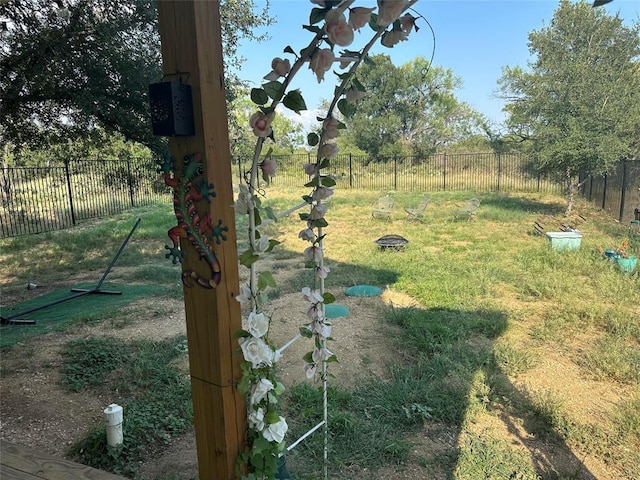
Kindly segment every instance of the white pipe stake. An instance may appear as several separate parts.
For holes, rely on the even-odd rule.
[[[107,442],[108,445],[114,447],[123,443],[123,408],[116,404],[110,404],[104,411],[106,424]]]

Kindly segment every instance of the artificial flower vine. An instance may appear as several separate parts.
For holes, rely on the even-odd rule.
[[[243,376],[238,388],[247,397],[248,447],[238,458],[238,473],[248,470],[245,479],[276,479],[278,457],[286,450],[284,439],[289,427],[277,408],[285,387],[276,378],[276,364],[283,352],[269,341],[270,315],[265,310],[266,299],[265,290],[276,285],[271,272],[258,272],[258,259],[279,244],[259,231],[263,216],[276,220],[273,210],[263,207],[257,187],[259,170],[266,181],[276,173],[277,165],[269,150],[263,155],[263,146],[267,139],[275,139],[272,125],[278,104],[299,113],[307,108],[299,89],[291,89],[289,84],[306,63],[321,83],[336,62],[345,72],[336,74],[339,81],[326,116],[318,119],[320,128],[307,136],[308,146],[316,148],[316,161],[302,166],[310,181],[304,185],[312,191],[302,197],[310,211],[299,215],[306,227],[297,236],[310,244],[303,252],[306,267],[313,270],[313,285],[302,288],[302,294],[307,305],[307,321],[300,331],[300,335],[313,339],[315,347],[304,356],[304,370],[307,378],[322,378],[326,419],[326,391],[327,363],[338,360],[327,346],[331,336],[331,325],[326,319],[325,306],[335,300],[333,295],[325,291],[325,280],[331,271],[324,263],[324,247],[327,207],[326,200],[330,198],[336,183],[334,178],[324,172],[338,151],[336,140],[345,125],[339,120],[336,109],[346,118],[353,114],[353,105],[365,95],[365,88],[355,75],[360,62],[368,60],[368,52],[378,40],[387,48],[407,39],[410,32],[417,29],[414,16],[404,13],[418,0],[378,0],[378,8],[352,7],[356,0],[311,0],[316,6],[311,9],[308,25],[302,27],[315,35],[310,43],[297,54],[289,45],[282,52],[294,56],[292,60],[275,57],[261,87],[252,89],[250,98],[259,108],[248,120],[253,133],[257,137],[250,169],[246,174],[236,202],[236,213],[248,215],[248,249],[239,256],[240,263],[250,269],[248,284],[241,286],[237,300],[248,306],[238,340],[243,357],[242,366]],[[348,47],[354,42],[355,34],[367,25],[373,30],[372,38],[358,51],[344,49],[336,56],[336,47]],[[326,475],[326,425],[325,421],[325,479]]]

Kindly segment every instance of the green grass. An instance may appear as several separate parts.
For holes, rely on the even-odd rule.
[[[139,341],[123,343],[120,339],[91,337],[72,341],[65,345],[62,383],[71,391],[91,390],[117,392],[114,402],[123,406],[123,445],[113,448],[106,444],[106,427],[102,425],[95,427],[84,439],[73,446],[70,452],[84,463],[97,468],[128,476],[134,476],[141,461],[157,451],[159,447],[168,443],[172,437],[186,431],[191,427],[193,415],[190,386],[184,374],[175,367],[173,362],[186,354],[186,337],[181,336],[163,341]]]
[[[544,237],[533,235],[533,222],[543,215],[551,229],[562,221],[563,199],[554,196],[481,194],[482,203],[476,221],[453,223],[451,212],[475,192],[433,192],[423,223],[406,221],[402,207],[415,205],[425,192],[393,193],[397,205],[390,222],[372,219],[370,212],[381,192],[338,191],[330,205],[325,251],[331,271],[326,289],[337,293],[354,284],[387,285],[414,298],[415,307],[388,307],[383,316],[403,360],[390,368],[388,379],[364,377],[349,388],[330,387],[330,471],[337,475],[366,468],[374,479],[377,469],[413,461],[426,468],[436,468],[444,477],[457,480],[483,478],[576,478],[580,459],[593,455],[628,479],[638,475],[640,440],[639,392],[640,294],[638,274],[621,274],[600,252],[617,245],[627,229],[580,200],[575,209],[588,220],[578,226],[583,234],[582,247],[576,252],[553,252]],[[173,299],[181,295],[179,270],[164,259],[167,229],[176,223],[165,205],[92,224],[81,229],[0,241],[3,269],[3,289],[16,296],[28,280],[61,278],[90,268],[101,271],[138,216],[144,220],[119,263],[127,269],[112,272],[119,281],[160,284]],[[525,387],[522,381],[539,376],[537,368],[554,355],[578,367],[580,378],[604,382],[617,397],[615,405],[602,406],[596,419],[576,417],[573,397],[541,387]],[[111,339],[84,350],[96,354],[86,371],[93,376],[68,379],[77,388],[99,388],[91,385],[114,380],[114,372],[135,372],[129,387],[120,387],[131,397],[129,408],[131,425],[151,423],[151,413],[135,401],[153,390],[153,381],[139,383],[134,378],[150,379],[146,366],[117,364],[118,351],[111,352]],[[265,228],[265,233],[283,242],[274,252],[277,287],[268,293],[270,298],[298,291],[310,282],[311,271],[305,270],[278,282],[278,261],[299,258],[305,245],[296,237],[303,226],[295,213]],[[304,383],[288,390],[287,410],[292,439],[319,420],[318,389]],[[322,468],[321,435],[313,435],[290,454],[290,470],[298,478],[316,479]],[[437,427],[454,440],[436,457],[413,458],[414,443],[424,430]],[[299,202],[302,192],[268,188],[266,202],[279,212]],[[160,410],[170,403],[182,403],[181,386],[170,377],[161,377],[169,391],[152,397]],[[393,232],[410,240],[406,250],[395,252],[379,252],[373,240]],[[566,468],[552,459],[541,462],[534,447],[527,449],[527,438],[542,438],[567,464]],[[124,455],[96,445],[98,433],[86,440],[88,458],[106,463]],[[155,442],[141,437],[125,456],[133,459]],[[33,271],[26,272],[19,266],[29,259],[35,259]],[[158,346],[135,344],[136,350],[153,352]],[[243,216],[236,227],[240,234],[247,228]],[[139,315],[134,304],[126,315]],[[165,356],[157,365],[172,363]]]

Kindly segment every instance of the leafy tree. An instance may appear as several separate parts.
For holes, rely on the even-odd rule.
[[[530,64],[528,70],[518,67],[506,67],[499,82],[503,98],[507,100],[505,108],[509,116],[507,122],[511,130],[529,145],[538,172],[553,174],[564,180],[567,190],[567,215],[571,212],[575,190],[580,186],[576,179],[579,173],[603,174],[622,159],[637,156],[640,146],[640,26],[637,22],[630,27],[626,27],[618,16],[612,16],[583,2],[575,3],[568,0],[561,0],[550,25],[529,34],[529,51],[535,58]]]
[[[0,5],[0,16],[6,28],[0,39],[0,123],[4,127],[0,141],[9,142],[19,148],[25,146],[35,148],[68,142],[79,138],[99,140],[106,133],[118,132],[126,139],[143,144],[158,152],[166,149],[166,141],[151,134],[149,122],[148,85],[162,79],[160,44],[155,4],[153,0],[35,0],[27,1],[13,0]],[[254,28],[271,22],[265,11],[255,15],[253,0],[223,0],[221,6],[224,51],[227,67],[237,65],[241,60],[236,53],[240,38],[258,39],[253,33]],[[229,75],[227,89],[230,98],[240,81]]]
[[[357,79],[368,94],[355,105],[355,112],[349,120],[348,140],[374,157],[400,154],[427,155],[439,149],[455,143],[478,129],[480,117],[470,106],[457,100],[453,92],[462,83],[450,70],[430,65],[426,59],[419,57],[399,67],[394,66],[387,54],[371,56],[372,61],[363,65]]]

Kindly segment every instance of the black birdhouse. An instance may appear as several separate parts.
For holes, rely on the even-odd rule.
[[[190,85],[185,83],[171,82],[162,82],[149,85],[150,110],[152,125],[152,130],[154,135],[171,137],[176,136],[193,136],[195,132],[192,97],[192,90]]]

